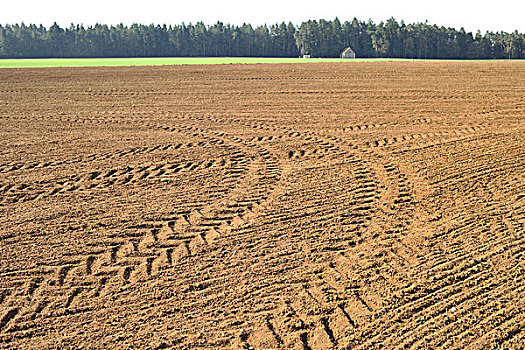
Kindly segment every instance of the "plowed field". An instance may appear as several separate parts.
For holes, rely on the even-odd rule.
[[[353,349],[486,348],[523,349],[525,342],[525,63],[517,62],[394,62],[384,63],[98,68],[0,69],[0,348],[38,349],[43,348],[122,348]]]

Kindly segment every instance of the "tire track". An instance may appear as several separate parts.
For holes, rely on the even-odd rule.
[[[199,254],[210,248],[214,241],[251,222],[256,216],[253,211],[269,196],[279,179],[279,167],[275,158],[263,148],[246,143],[242,140],[218,132],[206,137],[204,131],[200,131],[202,137],[209,139],[211,143],[226,142],[235,147],[247,148],[256,158],[249,164],[244,153],[238,152],[231,155],[230,161],[233,165],[225,177],[237,178],[237,187],[229,190],[219,204],[211,204],[175,217],[169,221],[145,222],[140,229],[144,231],[138,240],[118,242],[108,249],[102,248],[99,254],[81,257],[76,261],[53,268],[50,276],[43,278],[48,281],[40,287],[37,294],[53,294],[61,290],[66,297],[52,304],[37,302],[29,302],[17,322],[27,326],[10,328],[12,333],[26,331],[36,317],[47,309],[69,310],[79,296],[90,290],[95,289],[91,297],[99,297],[107,287],[114,284],[113,280],[120,280],[123,285],[142,282],[162,273],[164,269],[169,268],[188,256]],[[213,167],[217,161],[204,160],[195,166],[167,166],[171,169],[196,169]],[[104,173],[99,172],[87,174],[92,180],[110,178],[118,175],[119,171],[114,168]],[[142,169],[138,174],[153,171],[166,170],[166,166],[150,166]],[[166,172],[157,175],[168,176],[170,172]],[[84,287],[80,287],[77,281],[82,281]],[[14,313],[6,323],[15,317]],[[133,172],[132,168],[123,173]],[[189,131],[193,135],[195,128]]]

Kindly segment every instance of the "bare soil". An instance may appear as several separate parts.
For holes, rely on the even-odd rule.
[[[0,69],[0,348],[106,348],[222,348],[253,349],[490,348],[523,349],[525,337],[525,64],[520,62],[394,62],[384,63],[104,68]]]

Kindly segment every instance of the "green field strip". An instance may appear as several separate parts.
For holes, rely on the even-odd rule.
[[[174,65],[210,65],[217,64],[221,65],[228,64],[252,64],[285,63],[337,63],[378,62],[411,61],[427,61],[425,60],[385,58],[387,59],[351,59],[329,58],[294,58],[234,57],[156,57],[154,58],[63,58],[21,59],[0,59],[0,68],[34,68],[57,67],[100,67],[123,66],[151,66]]]

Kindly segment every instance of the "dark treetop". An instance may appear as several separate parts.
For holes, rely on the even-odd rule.
[[[250,24],[235,26],[219,22],[210,26],[200,23],[169,26],[134,24],[128,27],[123,25],[111,26],[99,24],[87,27],[72,24],[69,28],[64,29],[55,24],[48,28],[42,26],[21,24],[0,26],[0,58],[71,57],[171,57],[181,56],[210,57],[296,57],[302,55],[310,55],[314,57],[338,57],[345,47],[351,46],[358,57],[451,59],[480,59],[525,58],[525,35],[517,32],[509,33],[504,32],[468,33],[462,28],[458,30],[424,23],[406,24],[392,18],[378,24],[356,20],[341,23],[337,18],[331,21],[321,20],[310,20],[297,25],[284,23],[253,28]]]

